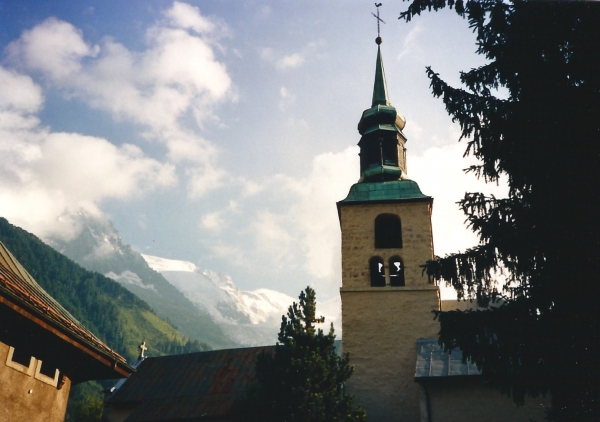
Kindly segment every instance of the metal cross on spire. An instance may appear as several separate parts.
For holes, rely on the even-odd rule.
[[[375,5],[377,9],[377,14],[372,13],[373,16],[377,19],[377,23],[378,37],[377,36],[376,42],[378,45],[381,44],[382,40],[380,36],[380,22],[385,24],[386,22],[382,20],[379,16],[379,7],[382,6],[382,3],[375,3]]]

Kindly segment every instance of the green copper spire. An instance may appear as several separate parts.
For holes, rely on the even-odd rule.
[[[388,94],[380,47],[382,41],[379,35],[376,40],[378,48],[372,106],[363,112],[358,127],[361,138],[358,144],[360,148],[360,179],[352,186],[348,195],[345,199],[337,203],[339,212],[341,206],[351,204],[371,203],[375,202],[426,201],[431,202],[432,198],[423,194],[416,183],[406,178],[406,138],[402,131],[405,127],[406,121],[402,115],[390,104]]]
[[[406,123],[404,119],[390,103],[387,88],[380,47],[382,37],[377,37],[376,42],[378,46],[373,97],[371,107],[364,111],[358,125],[358,130],[361,135],[361,139],[359,143],[361,162],[361,183],[382,182],[401,180],[406,172],[405,153],[405,147],[406,139],[402,131]]]
[[[386,81],[380,47],[381,39],[382,38],[378,37],[378,51],[376,65],[376,70],[374,86],[372,103],[372,107],[379,105],[390,105],[388,94]]]

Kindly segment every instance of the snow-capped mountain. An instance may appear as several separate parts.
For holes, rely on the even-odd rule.
[[[44,239],[53,247],[89,270],[99,272],[111,278],[147,302],[160,316],[169,320],[187,336],[207,343],[216,348],[243,346],[268,345],[276,343],[282,316],[296,298],[270,289],[258,289],[251,291],[241,291],[229,275],[208,270],[202,270],[190,262],[140,254],[122,239],[110,221],[81,212],[75,215],[68,215],[70,221],[76,221],[81,230],[76,237],[68,241],[56,238]],[[328,301],[318,303],[318,313],[326,317],[325,331],[331,322],[335,323],[336,333],[340,334],[340,301],[338,297]]]
[[[162,274],[164,278],[174,286],[201,311],[208,313],[221,328],[236,341],[246,345],[273,344],[276,340],[281,318],[295,299],[285,294],[267,289],[259,289],[252,291],[241,291],[234,283],[229,275],[208,270],[202,271],[192,263],[184,261],[172,260],[146,255],[142,255],[150,267]]]
[[[141,254],[151,268],[163,275],[165,279],[183,293],[186,298],[196,305],[198,309],[208,313],[231,338],[243,344],[251,345],[272,344],[276,341],[282,315],[286,314],[289,307],[295,299],[283,293],[263,288],[250,291],[241,291],[235,284],[229,275],[208,270],[201,271],[194,263],[178,260],[173,260]],[[328,301],[318,303],[318,313],[325,316],[327,325],[332,322],[337,326],[340,319],[340,301],[337,297]],[[338,332],[340,327],[335,327]]]
[[[185,335],[192,339],[204,342],[215,348],[235,347],[241,345],[226,335],[210,316],[202,312],[160,274],[150,268],[142,256],[123,240],[108,219],[90,215],[84,212],[65,216],[71,222],[75,222],[80,229],[76,237],[67,240],[60,238],[49,238],[43,239],[52,247],[88,270],[101,273],[116,281],[146,302],[152,307],[158,316],[171,322]]]

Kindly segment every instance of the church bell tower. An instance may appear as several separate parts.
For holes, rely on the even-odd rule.
[[[417,351],[417,339],[436,337],[439,328],[431,311],[440,307],[438,287],[430,284],[421,267],[426,261],[433,259],[433,244],[431,222],[433,198],[423,194],[416,183],[406,177],[406,138],[402,131],[407,123],[389,101],[380,45],[382,40],[379,36],[376,41],[378,45],[374,87],[371,107],[364,111],[358,125],[360,154],[360,179],[351,188],[346,198],[337,203],[342,239],[342,286],[340,290],[342,304],[343,352],[349,352],[355,371],[348,383],[348,390],[366,410],[370,420],[383,421],[420,421],[420,387],[414,381]]]

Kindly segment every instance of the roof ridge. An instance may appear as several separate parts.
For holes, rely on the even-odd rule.
[[[15,299],[19,299],[30,305],[33,309],[52,316],[54,321],[73,331],[71,333],[79,336],[126,363],[126,359],[107,345],[97,337],[63,307],[60,303],[44,290],[12,254],[4,244],[0,241],[0,281],[6,286],[7,291],[11,291]],[[24,286],[30,286],[32,291],[28,291]]]

